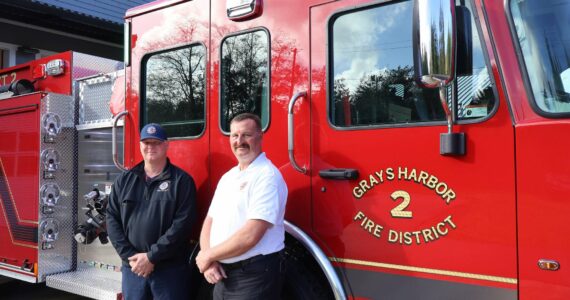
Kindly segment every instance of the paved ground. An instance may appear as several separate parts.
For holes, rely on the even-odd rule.
[[[45,284],[33,284],[17,280],[12,280],[8,278],[0,276],[0,299],[5,300],[83,300],[90,299],[65,292],[46,287]]]

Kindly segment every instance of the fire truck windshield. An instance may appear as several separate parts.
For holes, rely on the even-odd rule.
[[[542,111],[551,114],[570,113],[570,38],[570,28],[567,23],[570,18],[570,2],[563,0],[519,0],[510,2],[510,9],[512,17],[513,27],[516,32],[523,61],[536,106]]]

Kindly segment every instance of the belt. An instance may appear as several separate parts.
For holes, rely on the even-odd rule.
[[[258,261],[262,261],[268,259],[278,256],[281,252],[282,251],[280,251],[265,255],[258,255],[239,261],[231,263],[221,263],[221,264],[226,271],[234,270],[235,269],[242,268],[250,264]]]

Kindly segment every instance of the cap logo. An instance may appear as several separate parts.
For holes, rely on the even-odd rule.
[[[147,134],[152,134],[156,133],[156,128],[153,126],[149,126],[147,129]]]

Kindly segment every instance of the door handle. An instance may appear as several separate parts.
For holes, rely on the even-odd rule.
[[[350,180],[357,179],[359,175],[359,174],[358,170],[354,169],[336,168],[334,169],[328,169],[320,170],[319,172],[319,176],[326,179],[341,180]]]

